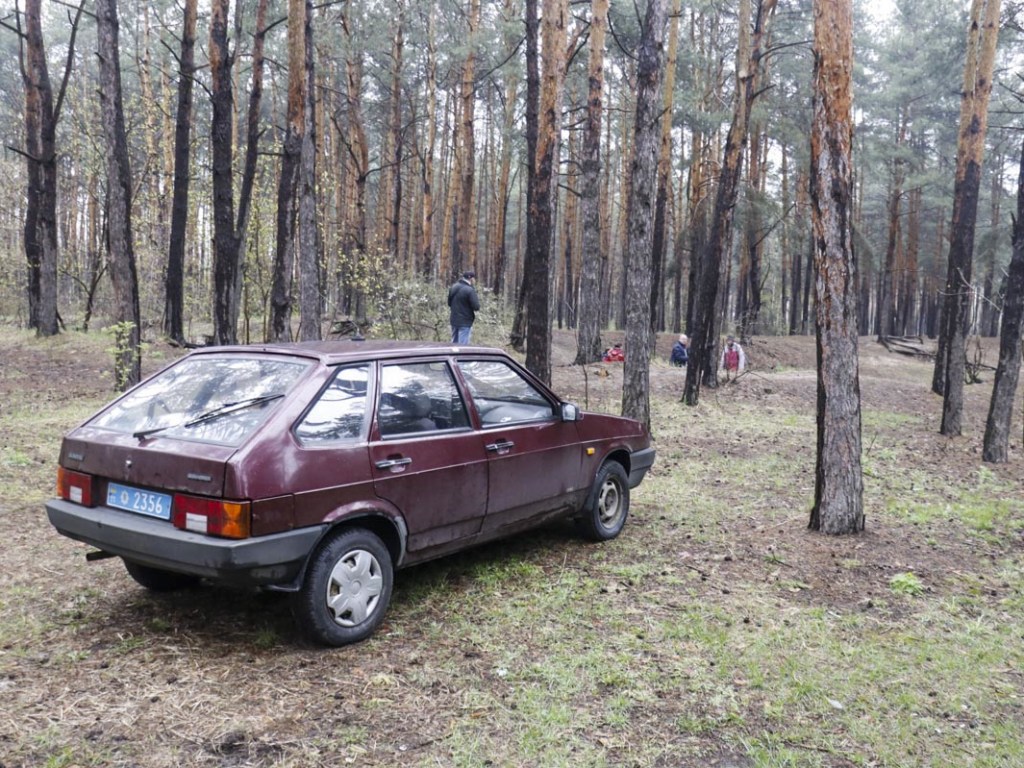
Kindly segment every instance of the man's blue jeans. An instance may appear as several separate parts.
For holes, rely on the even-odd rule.
[[[451,343],[458,345],[470,345],[471,326],[453,326]]]

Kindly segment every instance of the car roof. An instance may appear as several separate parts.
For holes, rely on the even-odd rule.
[[[347,339],[285,343],[271,343],[244,345],[205,347],[194,350],[192,355],[234,353],[282,354],[314,358],[325,364],[332,364],[355,360],[400,358],[436,354],[444,355],[459,354],[481,354],[508,357],[504,351],[490,347],[453,345],[431,342],[396,340],[371,340],[359,341]]]

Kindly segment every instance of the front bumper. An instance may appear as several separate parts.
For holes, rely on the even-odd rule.
[[[89,508],[54,498],[45,504],[49,520],[59,533],[125,559],[155,568],[247,586],[275,586],[289,588],[301,574],[307,558],[325,531],[326,525],[311,526],[275,534],[240,540],[217,538],[174,528],[169,522],[104,507]]]
[[[638,486],[644,478],[649,469],[653,466],[656,454],[655,448],[652,447],[634,452],[630,455],[630,463],[629,484],[630,488],[634,488]]]

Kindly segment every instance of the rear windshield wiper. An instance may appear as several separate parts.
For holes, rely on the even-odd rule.
[[[282,398],[285,393],[275,393],[223,404],[192,419],[181,424],[161,426],[146,430],[142,430],[132,433],[136,439],[142,439],[166,430],[178,428],[190,428],[216,419],[229,414]]]

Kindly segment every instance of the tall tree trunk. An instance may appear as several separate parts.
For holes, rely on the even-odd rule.
[[[213,184],[214,256],[214,340],[216,344],[237,344],[237,323],[239,311],[240,270],[239,251],[235,233],[233,178],[233,94],[231,77],[233,61],[228,46],[227,25],[229,0],[213,0],[211,5],[209,55],[210,62],[212,111],[211,132]]]
[[[523,259],[522,277],[516,300],[516,306],[510,338],[510,345],[521,353],[525,348],[527,332],[527,305],[530,297],[535,243],[538,237],[537,224],[532,215],[535,205],[537,154],[540,101],[540,74],[538,64],[539,22],[537,0],[525,0],[524,7],[526,82],[525,128],[527,151],[526,163],[528,176],[526,187],[526,249]]]
[[[755,84],[762,56],[762,42],[775,7],[775,0],[758,0],[752,36],[750,26],[750,0],[741,0],[740,21],[742,39],[737,60],[737,89],[734,115],[726,141],[709,238],[702,260],[694,323],[691,333],[691,348],[683,399],[688,405],[698,405],[700,384],[715,385],[717,377],[718,332],[722,308],[723,281],[728,265],[728,247],[740,180],[743,146],[747,139],[751,108],[756,95]]]
[[[115,316],[118,323],[115,376],[118,390],[126,390],[141,380],[140,316],[138,286],[131,225],[131,175],[123,109],[119,57],[119,36],[116,0],[96,0],[98,54],[99,58],[101,111],[104,137],[107,148],[107,226],[112,280],[115,300]]]
[[[349,6],[342,6],[340,20],[347,47],[345,66],[346,79],[347,131],[339,130],[339,135],[345,143],[355,190],[352,213],[348,218],[342,238],[342,245],[348,268],[350,300],[350,312],[355,315],[357,322],[365,321],[365,292],[362,286],[366,263],[367,235],[367,188],[370,171],[369,162],[369,148],[362,112],[362,98],[364,67],[363,54],[354,38]]]
[[[251,217],[252,201],[256,178],[260,131],[260,115],[262,100],[265,59],[264,53],[266,32],[266,17],[268,0],[258,0],[256,13],[254,41],[251,58],[251,81],[246,123],[246,148],[238,202],[238,209],[235,230],[235,240],[240,260],[244,255],[249,221]]]
[[[480,0],[469,0],[469,11],[467,17],[467,38],[468,53],[463,64],[459,98],[461,104],[459,137],[460,167],[460,192],[456,228],[456,246],[452,267],[455,274],[474,267],[476,263],[477,233],[477,213],[474,203],[475,169],[476,159],[474,122],[475,118],[475,46],[481,11]]]
[[[274,341],[287,341],[291,339],[292,290],[294,262],[297,246],[297,192],[299,187],[306,125],[306,109],[307,93],[305,23],[306,7],[305,0],[289,0],[288,28],[289,77],[286,130],[282,148],[282,158],[277,200],[277,235],[271,303],[272,311],[271,334]]]
[[[384,246],[384,251],[397,257],[399,253],[402,198],[402,169],[404,149],[404,141],[402,121],[402,84],[404,44],[404,8],[400,3],[397,10],[396,27],[392,43],[392,81],[389,99],[390,113],[389,121],[390,147],[390,196],[383,207],[386,209],[388,229]]]
[[[972,5],[971,28],[962,97],[949,257],[942,325],[942,333],[946,341],[945,346],[940,342],[940,352],[936,361],[936,375],[943,367],[943,414],[940,433],[949,436],[961,435],[966,356],[966,336],[972,288],[971,284],[974,238],[980,181],[998,31],[1000,0],[974,0]]]
[[[601,355],[600,321],[602,308],[601,295],[602,260],[602,229],[600,199],[601,153],[605,43],[608,17],[609,0],[592,0],[589,45],[588,80],[588,101],[581,156],[581,217],[583,226],[582,265],[580,280],[576,365],[582,365],[599,360]]]
[[[27,0],[25,11],[24,52],[22,59],[22,77],[25,88],[26,159],[28,184],[24,239],[25,254],[28,266],[29,308],[29,325],[40,336],[52,336],[59,332],[57,281],[59,254],[57,210],[57,172],[56,129],[60,107],[54,107],[41,23],[41,0]],[[73,57],[74,35],[79,20],[75,17],[68,61]]]
[[[1022,145],[1018,187],[1016,216],[1013,222],[1012,255],[1008,270],[1003,308],[1003,319],[1000,334],[1000,352],[986,425],[983,447],[983,461],[1001,463],[1007,461],[1009,434],[1011,429],[1013,408],[1022,357],[1021,339],[1024,322],[1024,145]]]
[[[434,158],[437,128],[436,114],[437,106],[437,62],[433,15],[428,9],[425,14],[427,34],[425,71],[426,105],[424,118],[426,123],[426,139],[421,155],[421,220],[418,273],[424,277],[430,277],[435,271],[433,244],[433,227],[434,205],[433,191],[434,173]]]
[[[789,335],[797,335],[802,333],[801,324],[801,304],[803,276],[803,265],[804,257],[802,243],[804,238],[799,238],[799,246],[794,248],[791,269],[791,299],[789,319]]]
[[[861,415],[858,366],[857,299],[857,272],[852,240],[852,142],[853,0],[814,0],[814,105],[811,135],[811,193],[815,243],[815,275],[818,378],[817,427],[817,456],[815,474],[815,497],[809,528],[830,534],[854,533],[864,529],[863,486],[861,467]]]
[[[905,108],[901,110],[895,150],[896,154],[892,161],[892,178],[890,191],[888,233],[885,264],[880,274],[880,289],[878,299],[878,312],[877,335],[879,343],[894,332],[897,277],[896,265],[900,258],[901,235],[900,218],[905,172],[903,159],[901,153],[906,142],[907,112]]]
[[[195,65],[194,56],[197,22],[197,0],[185,0],[183,25],[179,63],[179,77],[174,139],[174,170],[170,236],[165,291],[164,331],[169,338],[180,343],[184,343],[184,271],[190,176],[190,150],[192,119],[192,96]]]
[[[302,107],[303,113],[303,127],[297,176],[297,256],[299,276],[299,321],[298,338],[301,342],[322,339],[320,257],[321,250],[317,227],[315,103],[315,79],[312,22],[312,0],[304,0],[303,25],[303,65],[300,73],[304,80]]]
[[[753,139],[750,143],[749,154],[750,158],[747,189],[747,211],[744,242],[743,262],[741,266],[740,278],[737,282],[737,294],[741,299],[737,304],[741,340],[746,341],[750,335],[758,333],[758,322],[761,310],[762,266],[764,243],[765,238],[760,207],[764,194],[766,178],[768,136],[758,123],[751,132]]]
[[[899,285],[900,294],[897,333],[901,335],[916,335],[916,308],[920,238],[920,216],[922,193],[921,187],[909,190],[907,212],[907,234],[903,275]]]
[[[626,275],[626,358],[624,364],[622,406],[622,414],[650,427],[650,396],[649,371],[653,337],[651,326],[651,269],[659,143],[661,124],[659,113],[664,75],[664,49],[667,21],[667,0],[649,0],[644,20],[638,53],[637,72],[637,99],[633,154],[630,176],[626,254],[630,267]]]
[[[561,108],[566,46],[567,0],[543,0],[543,11],[541,15],[542,43],[542,66],[534,173],[530,182],[533,190],[530,202],[530,217],[534,226],[528,237],[525,271],[529,287],[527,295],[527,344],[526,367],[544,382],[549,382],[551,373],[550,313],[551,252],[553,239],[556,180],[558,171],[559,133],[561,129]]]
[[[673,102],[679,31],[679,18],[681,14],[681,0],[673,0],[667,58],[664,65],[663,111],[661,116],[660,145],[657,173],[657,182],[653,234],[651,290],[651,318],[652,332],[664,328],[663,304],[665,263],[667,252],[667,240],[668,232],[666,212],[670,193],[671,152],[672,148],[671,131],[673,112]]]
[[[518,70],[513,69],[505,76],[505,90],[501,97],[503,113],[501,132],[501,145],[495,207],[494,244],[494,266],[492,278],[492,292],[496,299],[502,301],[506,287],[506,273],[508,268],[507,223],[512,190],[512,167],[517,121],[519,78]],[[506,22],[505,53],[510,58],[519,47],[520,41],[511,22],[517,12],[513,0],[503,0],[503,18]]]

